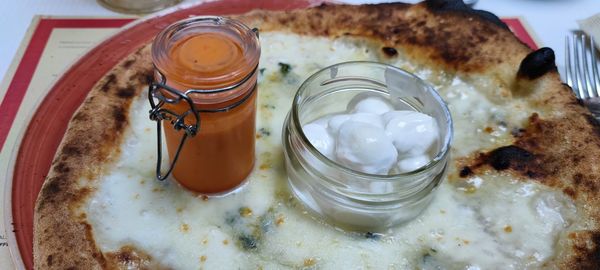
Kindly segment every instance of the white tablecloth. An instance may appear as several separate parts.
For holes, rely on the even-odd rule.
[[[480,0],[475,4],[474,8],[487,10],[495,13],[500,16],[522,16],[527,20],[542,46],[550,47],[555,50],[559,67],[563,64],[564,37],[568,32],[577,28],[576,20],[586,18],[600,12],[600,0]],[[0,6],[0,76],[4,76],[34,15],[89,16],[124,16],[105,9],[92,0],[3,0]],[[359,3],[366,3],[383,2],[375,0],[344,0],[340,2]],[[184,2],[192,2],[192,0],[187,0]]]

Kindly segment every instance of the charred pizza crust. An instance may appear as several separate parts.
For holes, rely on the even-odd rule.
[[[589,269],[600,264],[600,167],[596,166],[600,160],[600,127],[591,115],[573,95],[569,87],[561,83],[555,64],[552,50],[545,48],[533,52],[516,38],[500,20],[490,13],[471,10],[459,1],[430,0],[417,5],[390,4],[354,6],[336,5],[323,5],[309,9],[286,12],[258,11],[236,17],[263,31],[292,31],[300,34],[335,37],[348,35],[371,39],[381,45],[382,53],[393,58],[401,51],[417,64],[459,75],[467,79],[485,78],[496,86],[498,99],[524,99],[540,113],[531,116],[527,127],[517,133],[513,144],[457,161],[457,178],[488,171],[501,171],[527,181],[533,180],[560,190],[572,198],[580,210],[577,230],[568,232],[560,237],[555,258],[546,264],[547,268],[563,268]],[[94,181],[102,172],[103,164],[113,162],[119,155],[119,145],[123,141],[125,128],[129,125],[127,115],[132,99],[146,89],[147,84],[152,75],[148,44],[125,59],[97,83],[72,119],[38,198],[34,216],[34,261],[36,269],[110,269],[131,266],[138,268],[163,268],[148,255],[132,247],[127,247],[115,253],[102,253],[95,244],[91,228],[79,207],[95,191],[87,186],[85,181]]]

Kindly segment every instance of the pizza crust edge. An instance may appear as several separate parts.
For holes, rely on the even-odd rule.
[[[91,224],[87,223],[85,214],[79,208],[93,192],[91,182],[96,181],[96,177],[102,174],[102,164],[113,162],[118,158],[120,145],[124,138],[124,133],[128,125],[128,110],[134,97],[141,95],[152,76],[152,65],[150,60],[143,56],[149,55],[149,45],[126,58],[95,85],[71,119],[64,137],[59,147],[37,200],[34,212],[34,268],[39,269],[65,269],[71,267],[82,269],[95,269],[106,268],[109,262],[96,245],[93,237]]]

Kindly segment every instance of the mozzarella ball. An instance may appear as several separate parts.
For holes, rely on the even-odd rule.
[[[333,136],[337,136],[340,126],[350,119],[350,115],[346,114],[338,114],[340,115],[335,115],[329,119],[328,124],[328,130]]]
[[[394,111],[385,113],[383,117],[386,123],[385,130],[387,135],[392,139],[393,143],[400,155],[420,155],[426,153],[437,141],[439,136],[438,127],[435,119],[425,114],[413,111]]]
[[[351,121],[360,122],[373,125],[382,129],[386,128],[382,120],[381,116],[373,113],[364,113],[356,112],[358,113],[351,114],[349,120]]]
[[[353,102],[354,100],[349,103],[350,108],[347,109],[351,112],[374,113],[374,114],[381,115],[394,109],[391,103],[383,97],[379,96],[372,95],[367,97],[366,98],[360,95],[356,95],[355,99],[361,99],[357,102]]]
[[[392,143],[391,139],[385,135],[385,131],[377,126],[365,123],[353,121],[347,121],[340,127],[335,149],[335,156],[340,163],[352,169],[366,173],[383,175],[388,174],[389,171],[396,162],[398,154]]]
[[[431,159],[426,155],[418,155],[416,156],[408,157],[400,159],[397,164],[397,169],[399,173],[403,173],[413,171],[427,164]]]
[[[327,157],[331,159],[333,158],[333,153],[335,145],[334,139],[322,125],[311,123],[303,126],[303,131],[306,136],[312,145],[321,153]]]
[[[333,117],[331,115],[327,115],[322,117],[315,119],[317,120],[312,121],[311,124],[315,124],[320,125],[325,128],[328,128],[328,124],[329,120]]]

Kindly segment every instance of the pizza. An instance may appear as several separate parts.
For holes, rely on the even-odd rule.
[[[36,269],[440,269],[597,269],[600,261],[600,126],[560,79],[554,61],[554,53],[548,47],[533,51],[517,39],[497,17],[488,12],[472,10],[459,1],[430,0],[414,5],[400,3],[356,6],[326,5],[286,12],[256,11],[234,17],[259,30],[262,47],[258,88],[256,164],[247,184],[240,192],[224,197],[198,197],[171,181],[160,182],[155,179],[156,137],[155,124],[148,120],[147,86],[153,75],[149,44],[132,53],[99,81],[73,116],[38,198],[34,216],[34,261]],[[310,74],[331,64],[352,60],[368,60],[388,63],[414,73],[435,87],[448,105],[454,120],[454,137],[448,174],[426,211],[413,220],[382,233],[343,231],[311,216],[290,193],[283,163],[281,128],[295,91]]]

